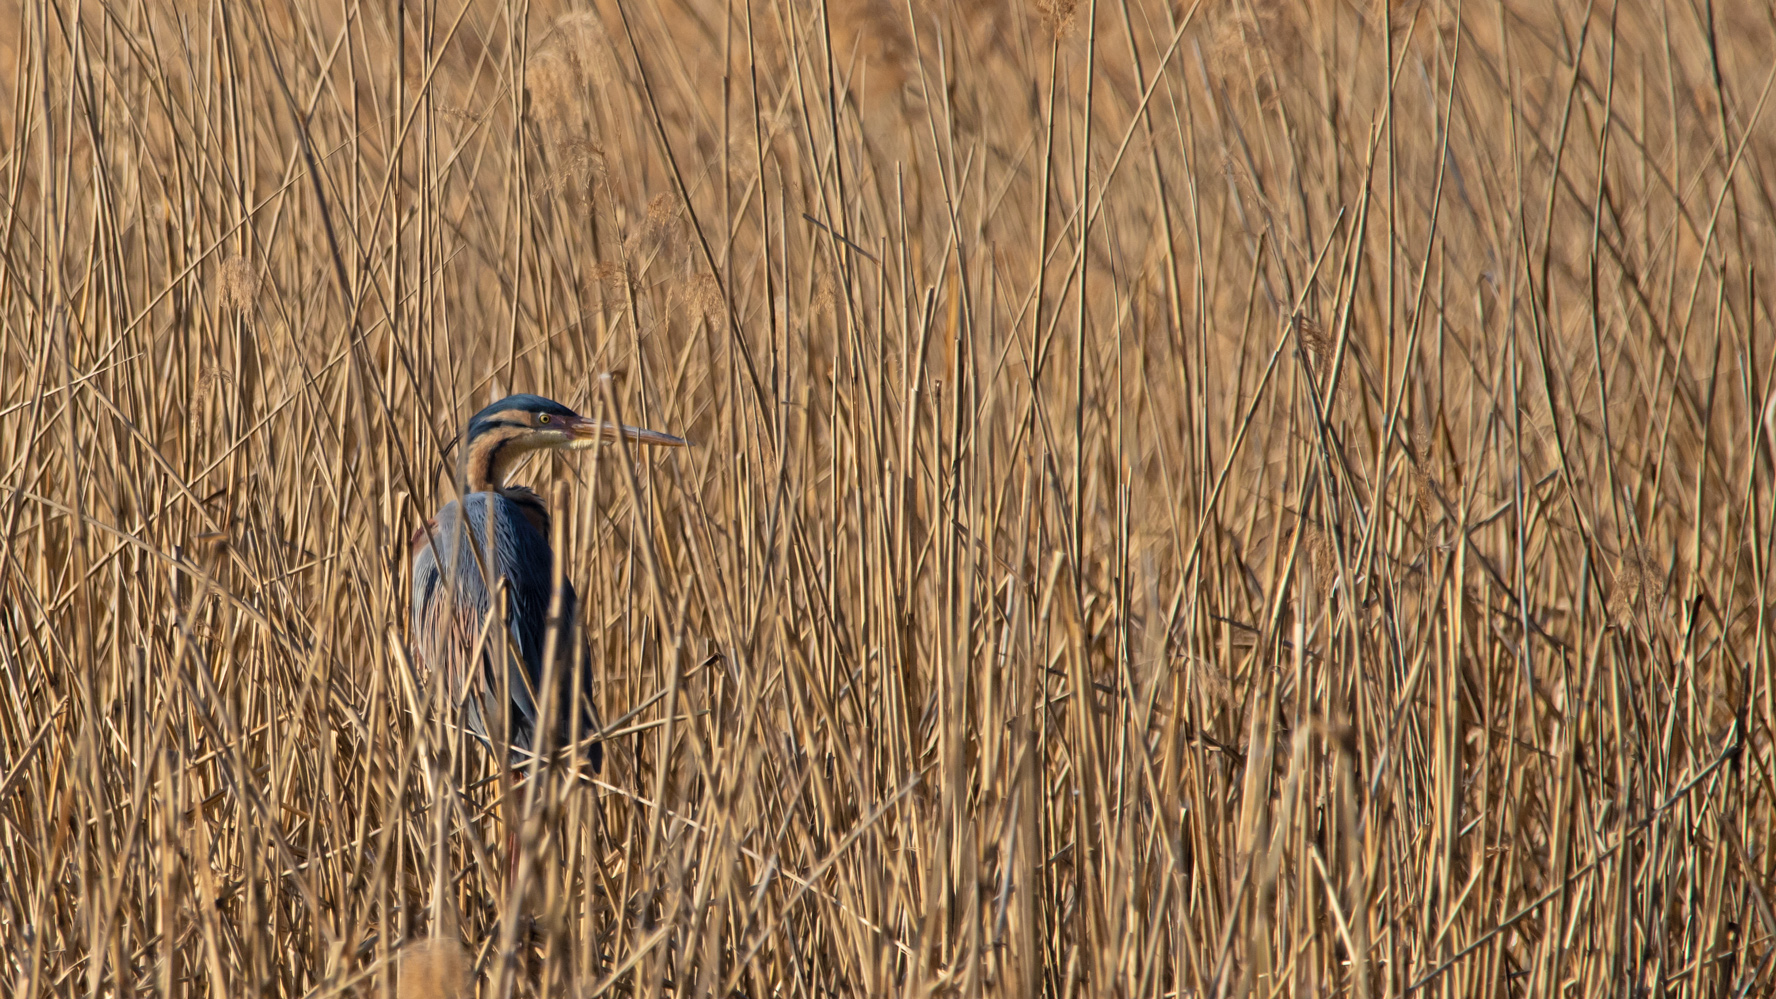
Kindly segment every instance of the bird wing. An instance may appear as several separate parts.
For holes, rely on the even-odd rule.
[[[535,744],[552,594],[553,556],[547,543],[513,503],[495,493],[479,492],[466,497],[468,533],[462,532],[463,507],[451,502],[436,518],[437,528],[415,548],[413,567],[412,633],[416,660],[427,670],[440,671],[452,703],[461,706],[466,726],[491,745],[496,725],[510,717],[509,741],[517,761]],[[572,622],[576,619],[577,599],[570,583],[563,585],[560,632],[556,640],[558,689],[555,745],[560,746],[570,732],[571,713],[564,709],[572,683]],[[489,575],[505,598],[507,632],[501,635],[489,622]],[[581,697],[582,733],[595,731],[588,705]],[[502,705],[497,663],[506,663],[506,703]]]

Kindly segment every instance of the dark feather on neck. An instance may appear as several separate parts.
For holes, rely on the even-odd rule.
[[[505,498],[517,506],[525,518],[545,540],[550,537],[551,518],[543,499],[533,490],[524,486],[507,486],[496,490]]]

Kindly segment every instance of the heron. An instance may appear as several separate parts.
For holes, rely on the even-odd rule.
[[[573,585],[563,578],[557,603],[549,510],[538,493],[524,486],[506,484],[506,475],[526,456],[538,452],[582,450],[622,439],[651,446],[684,447],[688,441],[668,434],[582,416],[563,404],[532,394],[514,394],[493,403],[471,417],[462,439],[462,500],[450,502],[413,537],[411,628],[415,663],[427,674],[438,674],[463,726],[488,748],[509,745],[508,766],[519,771],[546,745],[567,748],[577,721],[581,739],[598,733],[584,677],[575,677],[585,660],[573,655],[569,636],[578,605]],[[586,748],[585,765],[595,772],[602,765],[602,744],[595,740]],[[500,633],[491,594],[503,594],[505,633]],[[545,682],[555,683],[554,697],[545,697]]]

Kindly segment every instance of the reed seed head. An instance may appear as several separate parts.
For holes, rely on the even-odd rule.
[[[607,87],[618,78],[619,72],[609,35],[600,16],[595,11],[580,11],[563,15],[555,21],[554,30],[559,50],[570,59],[585,84],[600,89]]]
[[[583,113],[581,106],[583,94],[577,69],[569,57],[560,51],[550,47],[532,58],[525,67],[525,77],[530,99],[529,109],[531,116],[546,135],[559,141],[577,132]]]
[[[224,308],[244,312],[250,311],[257,295],[258,276],[250,261],[238,255],[225,260],[218,271],[217,288],[220,300]]]
[[[681,305],[688,317],[704,319],[714,324],[725,314],[725,303],[720,284],[713,274],[698,274],[678,289]]]
[[[1056,39],[1062,37],[1071,27],[1078,11],[1078,0],[1033,0],[1033,5],[1038,15]]]
[[[676,247],[682,235],[683,221],[679,213],[679,202],[674,194],[662,193],[651,197],[639,223],[631,232],[626,244],[630,252],[653,250],[665,251]]]
[[[564,139],[557,144],[555,152],[557,173],[551,185],[575,203],[583,204],[590,203],[597,186],[606,179],[607,162],[603,146],[591,138],[576,136]]]
[[[591,263],[586,269],[587,282],[598,286],[607,294],[623,292],[627,281],[626,272],[621,264],[615,261],[602,260]]]
[[[1335,344],[1320,321],[1304,313],[1297,313],[1292,318],[1295,329],[1303,347],[1312,358],[1317,373],[1323,373],[1330,361]]]

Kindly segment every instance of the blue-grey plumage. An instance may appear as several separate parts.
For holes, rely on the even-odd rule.
[[[529,488],[504,486],[505,475],[524,454],[540,450],[576,450],[619,437],[640,443],[681,446],[687,442],[665,434],[583,418],[559,403],[533,395],[513,395],[488,407],[470,419],[463,450],[464,499],[449,503],[413,540],[411,627],[415,661],[428,673],[440,673],[451,705],[460,706],[460,722],[490,747],[505,724],[512,766],[526,766],[544,731],[552,731],[547,744],[557,750],[567,746],[577,730],[582,741],[598,732],[589,702],[590,680],[575,673],[588,659],[577,654],[577,595],[565,579],[556,605],[548,510]],[[506,634],[489,621],[491,593],[505,594]],[[595,741],[588,746],[585,759],[595,771],[602,761],[602,745]],[[555,676],[556,696],[544,698],[545,672]],[[552,634],[555,655],[553,671],[544,670]],[[553,705],[550,718],[541,717],[545,699]],[[560,616],[551,622],[551,608],[558,608]]]
[[[451,704],[460,705],[463,725],[491,746],[499,726],[510,724],[511,764],[521,766],[537,746],[553,590],[553,551],[519,503],[498,492],[476,492],[446,506],[437,517],[432,543],[419,545],[413,564],[413,616],[417,658],[432,670],[442,670]],[[598,731],[583,688],[576,706],[572,703],[577,597],[571,583],[564,579],[555,641],[555,729],[549,743],[556,750],[568,745],[577,706],[582,739]],[[497,635],[497,624],[481,635],[491,606],[488,578],[504,584],[508,636]],[[505,661],[511,710],[508,722],[499,702],[499,662]],[[592,743],[586,759],[594,771],[601,765],[602,746]],[[466,505],[470,531],[460,530]],[[480,645],[478,662],[468,663]]]

